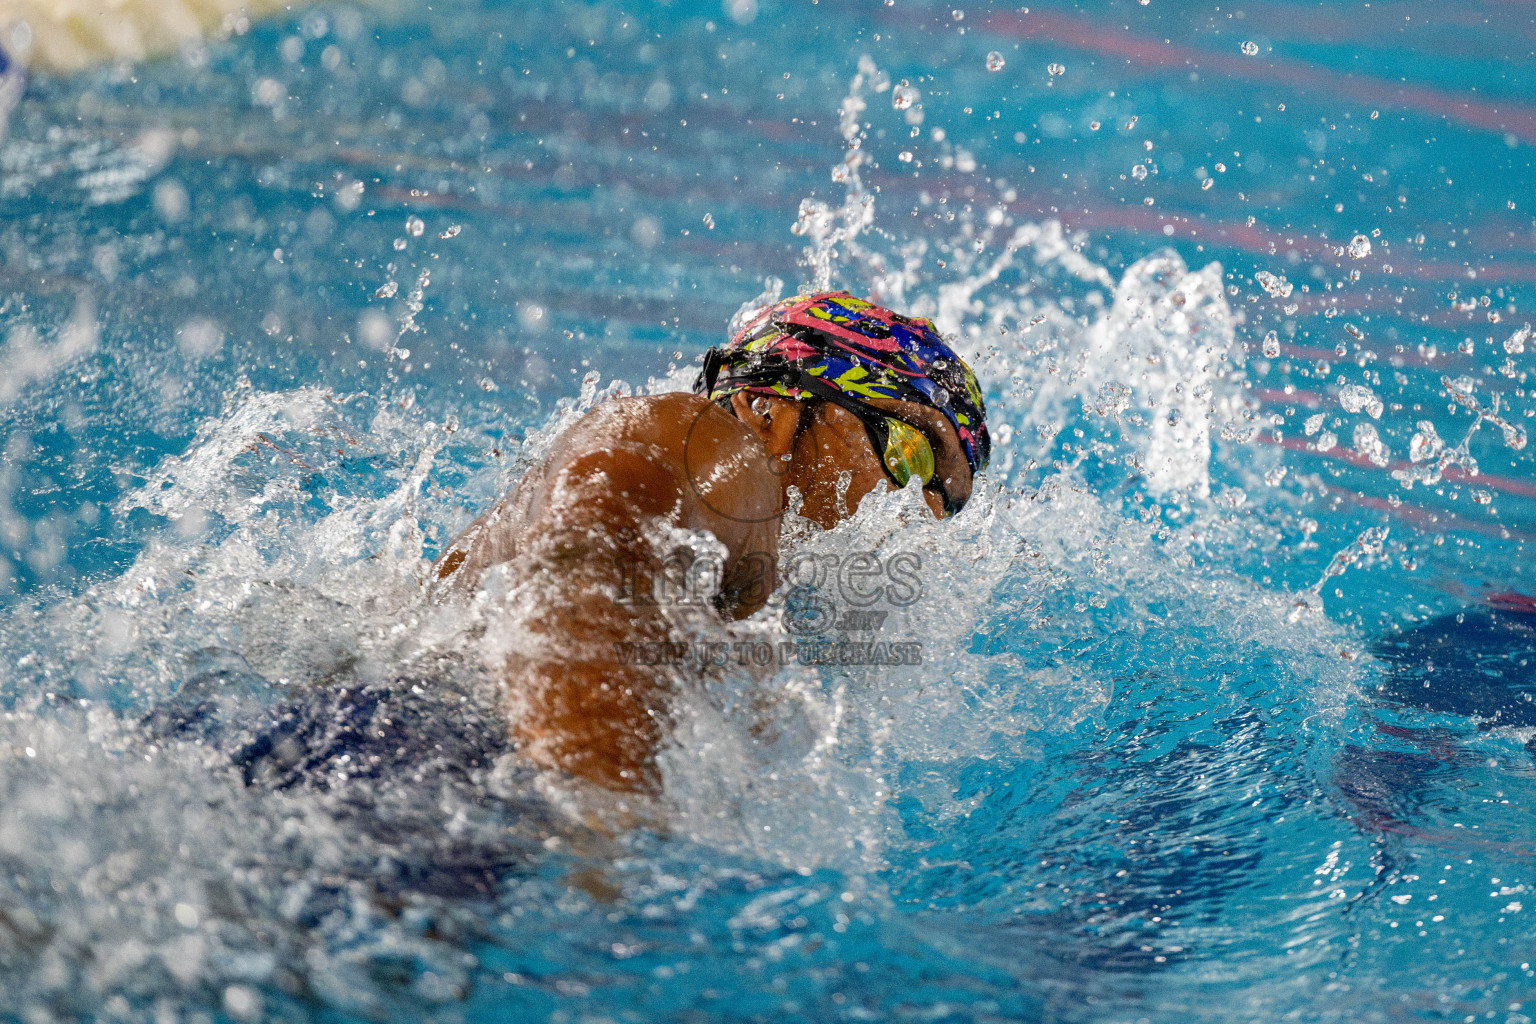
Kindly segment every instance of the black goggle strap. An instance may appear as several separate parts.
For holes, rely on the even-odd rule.
[[[718,347],[711,347],[704,355],[703,366],[698,379],[695,383],[695,390],[703,394],[707,398],[712,394],[724,361],[723,355]]]

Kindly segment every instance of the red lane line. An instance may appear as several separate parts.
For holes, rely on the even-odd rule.
[[[1475,359],[1465,357],[1455,350],[1435,356],[1440,362],[1407,349],[1403,352],[1388,351],[1386,345],[1362,345],[1359,350],[1377,353],[1378,358],[1394,368],[1414,367],[1419,368],[1433,368],[1443,372],[1470,364],[1476,365]],[[1287,343],[1281,345],[1281,357],[1325,362],[1336,365],[1354,361],[1348,357],[1341,357],[1332,349]]]
[[[1336,246],[1327,239],[1235,221],[1207,220],[1204,213],[1174,210],[1162,212],[1116,204],[1046,213],[1051,205],[1064,203],[1063,197],[1042,190],[1022,196],[1007,206],[1010,211],[1023,216],[1044,215],[1059,217],[1065,226],[1087,229],[1115,229],[1162,237],[1164,224],[1174,226],[1174,235],[1208,242],[1215,239],[1228,246],[1260,255],[1277,255],[1281,250],[1295,249],[1306,258],[1325,261],[1334,258]],[[1001,202],[980,178],[933,174],[923,179],[872,170],[865,177],[885,191],[909,194],[915,187],[960,193],[969,184],[977,201]],[[1393,262],[1399,274],[1419,280],[1449,281],[1466,278],[1466,264],[1419,260],[1406,253],[1391,253],[1383,249],[1381,259]],[[772,141],[796,139],[814,144],[807,136],[809,124],[759,117],[745,121],[755,132]],[[618,131],[603,131],[588,118],[577,124],[549,117],[552,111],[543,108],[539,127],[577,133],[593,144],[623,138]],[[1481,262],[1475,268],[1481,277],[1515,281],[1536,281],[1536,264]],[[500,177],[547,180],[552,174],[542,159],[533,170],[512,162],[497,166]],[[708,117],[719,128],[740,128],[740,122],[715,110],[691,110],[690,118]],[[362,150],[350,150],[335,154],[348,162],[376,164],[386,155]],[[739,203],[750,201],[739,191],[705,188],[708,198]],[[657,184],[648,193],[660,197],[676,196],[680,179]],[[471,173],[471,166],[443,161],[454,169]],[[616,127],[635,119],[618,117]],[[387,158],[399,163],[400,157],[392,154]],[[543,105],[529,105],[530,112]]]
[[[1337,494],[1352,504],[1403,520],[1424,531],[1451,530],[1476,533],[1505,540],[1514,540],[1524,543],[1536,542],[1536,535],[1506,528],[1499,524],[1475,522],[1450,512],[1438,512],[1404,502],[1395,507],[1385,499],[1350,491],[1340,492],[1329,489],[1330,496]]]
[[[1296,389],[1288,393],[1280,389],[1254,387],[1248,392],[1262,403],[1272,405],[1297,405],[1312,409],[1318,409],[1328,404],[1332,396],[1319,391]],[[1505,395],[1509,393],[1507,389],[1503,390],[1494,389],[1495,393]]]
[[[1385,48],[1394,53],[1421,52],[1433,47],[1439,56],[1468,53],[1482,59],[1488,58],[1487,45],[1468,32],[1450,36],[1442,30],[1447,27],[1477,31],[1490,29],[1500,34],[1500,42],[1509,42],[1511,37],[1530,38],[1531,23],[1508,17],[1500,26],[1487,26],[1477,10],[1435,10],[1434,21],[1423,20],[1423,12],[1414,12],[1422,20],[1406,22],[1393,6],[1351,11],[1298,10],[1291,4],[1246,3],[1247,22],[1254,34],[1262,33],[1269,38],[1332,45],[1351,43],[1362,46]],[[1501,0],[1506,3],[1529,7],[1529,0]]]
[[[1297,391],[1287,394],[1284,390],[1254,387],[1249,393],[1264,405],[1296,405],[1315,410],[1321,408],[1325,403],[1325,397],[1318,393],[1309,391]]]
[[[1327,452],[1320,452],[1308,447],[1309,443],[1305,438],[1288,436],[1277,442],[1272,435],[1261,433],[1255,438],[1260,444],[1278,445],[1284,448],[1350,464],[1359,468],[1375,471],[1389,472],[1409,467],[1414,463],[1401,460],[1392,461],[1386,467],[1378,467],[1367,458],[1353,450],[1337,447]],[[1528,498],[1536,498],[1536,482],[1490,474],[1480,474],[1475,477],[1469,476],[1457,467],[1449,467],[1443,474],[1445,480],[1455,484],[1474,486]],[[1443,513],[1454,517],[1456,513]]]
[[[1289,87],[1309,89],[1325,95],[1344,94],[1362,102],[1411,107],[1485,130],[1510,132],[1529,142],[1536,141],[1536,111],[1512,103],[1497,106],[1424,87],[1344,74],[1310,63],[1286,58],[1270,58],[1265,61],[1170,44],[1152,38],[1110,33],[1104,21],[1038,11],[1025,16],[1009,13],[994,14],[984,22],[987,28],[1001,35],[1016,38],[1049,37],[1081,49],[1145,65],[1214,70],[1242,79],[1272,82]]]
[[[1323,261],[1336,258],[1336,245],[1326,239],[1234,221],[1213,221],[1196,212],[1115,205],[1092,207],[1064,205],[1063,197],[1047,193],[1022,196],[1006,206],[1013,214],[1027,216],[1044,215],[1059,218],[1065,227],[1087,230],[1119,229],[1151,236],[1180,237],[1208,243],[1216,242],[1257,255],[1277,255],[1292,248],[1308,260]],[[1407,254],[1382,252],[1381,260],[1393,263],[1395,273],[1424,281],[1465,280],[1468,265],[1419,260]],[[1489,280],[1536,281],[1536,264],[1480,261],[1473,265],[1479,276],[1478,289],[1487,290]],[[928,178],[927,186],[954,189],[948,180]],[[981,201],[991,191],[975,186],[975,201]],[[1053,200],[1063,208],[1046,213]],[[1164,225],[1173,226],[1172,234],[1164,233]],[[891,187],[904,179],[892,176]],[[881,178],[882,191],[888,186]]]

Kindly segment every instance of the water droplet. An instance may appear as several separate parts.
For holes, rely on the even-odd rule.
[[[1147,174],[1147,169],[1145,165],[1140,163],[1133,165],[1131,171],[1132,177],[1138,181],[1146,180]]]
[[[195,359],[211,355],[221,349],[224,339],[224,332],[221,326],[215,321],[206,317],[194,317],[179,328],[177,332],[177,342],[183,354]]]
[[[1215,170],[1219,173],[1225,173],[1227,169],[1225,164],[1221,162],[1214,163]]]
[[[913,159],[912,151],[904,150],[897,155],[899,160],[904,163],[910,163]]]
[[[710,212],[706,212],[702,218],[702,222],[708,230],[713,230],[715,226],[714,220]]]
[[[1294,286],[1282,275],[1278,276],[1266,271],[1258,271],[1255,275],[1255,280],[1271,296],[1277,298],[1285,298],[1291,296]]]
[[[1209,190],[1214,184],[1214,179],[1207,177],[1202,180],[1201,185],[1202,190]]]
[[[407,239],[403,237],[398,237],[393,242],[393,248],[397,251],[402,251],[406,249],[408,244]]]
[[[1373,120],[1379,118],[1379,111],[1374,110],[1370,112],[1369,118]]]
[[[986,67],[988,71],[993,72],[999,71],[1003,69],[1006,63],[1005,59],[1002,53],[994,50],[988,53],[986,59]]]
[[[649,249],[658,244],[661,238],[662,226],[658,219],[647,215],[639,216],[632,226],[630,234],[633,241],[643,248]]]
[[[261,1015],[263,1007],[260,995],[253,989],[243,985],[230,985],[223,992],[224,1008],[233,1016],[240,1019],[255,1019]]]
[[[1154,205],[1155,201],[1153,197],[1149,196],[1145,197],[1143,201],[1144,205],[1150,206]]]
[[[955,9],[951,11],[951,18],[956,21],[960,21],[964,19],[965,15],[963,10]]]
[[[1512,354],[1519,354],[1525,352],[1525,342],[1531,337],[1532,329],[1531,324],[1526,324],[1511,335],[1504,343],[1505,351]]]
[[[461,233],[462,229],[461,225],[452,225],[439,234],[439,239],[450,239],[456,237]]]
[[[1304,434],[1309,437],[1315,435],[1321,428],[1326,417],[1324,413],[1317,413],[1307,418],[1304,424]]]
[[[1464,354],[1469,355],[1473,354],[1475,350],[1474,341],[1470,338],[1465,338],[1458,346],[1458,351]]]
[[[1321,453],[1327,452],[1333,449],[1337,444],[1337,437],[1331,432],[1326,430],[1321,432],[1316,443],[1316,450]]]
[[[1090,122],[1089,126],[1091,131],[1097,131],[1101,128],[1101,123],[1097,120],[1095,120]]]
[[[1418,421],[1419,432],[1415,433],[1410,441],[1409,450],[1410,461],[1419,462],[1437,457],[1443,450],[1444,446],[1443,441],[1439,438],[1432,421]]]
[[[169,223],[178,223],[186,217],[190,206],[190,198],[184,186],[172,179],[166,179],[157,184],[153,193],[153,201],[156,212]]]
[[[1109,381],[1100,387],[1097,393],[1097,402],[1095,409],[1098,415],[1105,417],[1117,416],[1130,407],[1132,394],[1130,388],[1115,381]]]
[[[1273,487],[1278,486],[1283,480],[1287,473],[1287,469],[1284,465],[1265,472],[1263,479],[1267,486]]]
[[[262,78],[255,83],[251,90],[252,100],[257,106],[268,107],[274,107],[283,100],[286,94],[286,87],[280,82],[271,78]]]
[[[1139,115],[1132,115],[1130,119],[1125,123],[1124,128],[1126,130],[1130,130],[1135,127],[1139,120]]]
[[[1368,237],[1363,234],[1356,234],[1347,247],[1347,252],[1352,258],[1359,259],[1364,258],[1372,252],[1372,246]]]
[[[410,216],[406,222],[406,231],[413,237],[418,237],[422,235],[425,229],[425,225],[422,219],[415,216]]]
[[[1246,41],[1241,44],[1241,49],[1244,54],[1250,56],[1256,56],[1259,52],[1259,48],[1258,44],[1252,41]]]
[[[1263,353],[1266,358],[1275,358],[1279,356],[1280,350],[1277,334],[1274,330],[1268,332],[1263,340]]]
[[[1355,325],[1347,322],[1344,326],[1347,333],[1348,333],[1357,340],[1363,340],[1364,336],[1362,331]]]
[[[903,84],[892,90],[892,105],[895,110],[907,110],[917,101],[919,94],[917,90],[907,85]]]
[[[1474,488],[1471,492],[1471,496],[1474,501],[1481,505],[1487,505],[1491,503],[1493,499],[1492,495],[1486,491]]]
[[[1063,64],[1054,62],[1048,65],[1048,73],[1052,76],[1059,76],[1065,73],[1066,68]]]
[[[1381,400],[1370,388],[1360,385],[1348,385],[1341,389],[1339,397],[1340,404],[1347,413],[1355,414],[1364,411],[1374,419],[1379,419],[1382,414],[1384,406]]]
[[[1390,460],[1390,451],[1381,440],[1375,427],[1368,423],[1356,424],[1353,434],[1353,445],[1356,451],[1378,467],[1386,467]]]
[[[391,280],[386,282],[377,289],[375,295],[376,298],[390,298],[396,296],[398,289],[398,285],[395,281]]]

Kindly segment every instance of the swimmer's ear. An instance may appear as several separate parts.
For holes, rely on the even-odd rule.
[[[755,396],[750,402],[746,393],[738,392],[731,397],[731,405],[737,419],[751,429],[763,443],[771,456],[784,456],[792,451],[804,406],[803,402],[774,396]],[[754,402],[759,408],[753,408]]]

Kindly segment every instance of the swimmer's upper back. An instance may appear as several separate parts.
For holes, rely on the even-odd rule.
[[[453,591],[473,590],[486,567],[510,560],[543,538],[594,537],[610,548],[651,520],[662,519],[674,526],[711,531],[732,555],[775,548],[781,495],[764,446],[751,431],[723,409],[696,394],[676,393],[605,401],[560,436],[543,459],[505,497],[446,548],[433,571]]]

